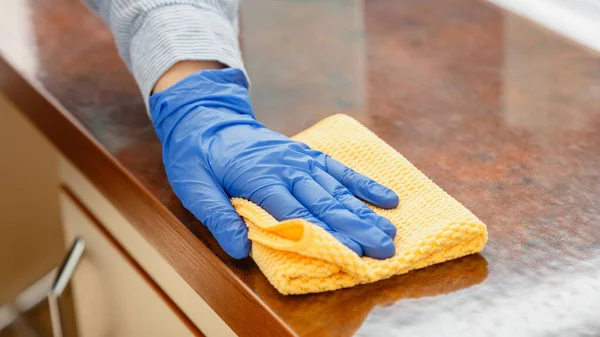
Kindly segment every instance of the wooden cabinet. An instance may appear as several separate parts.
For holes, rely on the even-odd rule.
[[[71,242],[77,237],[83,238],[86,245],[85,252],[72,281],[79,335],[87,337],[116,336],[197,336],[202,334],[187,318],[181,315],[180,311],[164,293],[109,235],[103,228],[101,224],[88,213],[77,200],[63,191],[59,194],[66,241]]]
[[[235,336],[233,332],[211,308],[182,278],[106,198],[72,165],[62,156],[59,160],[61,182],[60,201],[66,242],[71,243],[77,235],[86,241],[86,250],[73,278],[74,297],[78,328],[82,337],[111,336],[189,336],[200,335],[226,337]]]
[[[60,259],[63,247],[56,191],[58,179],[56,151],[48,141],[4,95],[0,89],[0,243],[0,306],[7,303],[50,271]]]

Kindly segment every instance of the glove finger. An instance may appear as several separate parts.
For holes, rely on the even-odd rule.
[[[359,244],[343,234],[337,233],[324,223],[316,218],[292,195],[287,187],[282,185],[272,185],[255,192],[250,197],[250,201],[260,206],[277,220],[282,221],[301,218],[313,224],[320,226],[333,235],[336,239],[362,257],[363,252]]]
[[[361,246],[356,242],[351,239],[345,235],[331,230],[327,231],[335,238],[344,245],[349,248],[353,251],[359,256],[363,256],[363,250]]]
[[[399,198],[395,192],[388,188],[365,176],[358,173],[339,162],[327,156],[325,160],[326,171],[348,189],[354,195],[377,206],[385,209],[389,209],[397,207],[399,203]]]
[[[361,201],[356,198],[352,193],[334,178],[320,168],[316,167],[313,170],[313,177],[317,183],[318,183],[347,209],[356,215],[361,219],[376,226],[393,239],[396,235],[397,229],[389,220],[384,217],[377,214],[370,208]]]
[[[251,248],[251,244],[248,238],[248,230],[245,224],[233,207],[227,195],[218,184],[214,181],[210,175],[200,173],[204,170],[198,169],[192,177],[186,176],[187,179],[170,179],[170,182],[175,192],[186,208],[192,213],[208,228],[224,251],[232,257],[238,259],[244,258],[248,256]]]
[[[358,243],[362,248],[365,255],[375,258],[381,259],[393,256],[395,252],[395,248],[392,239],[385,233],[374,225],[363,220],[348,210],[337,200],[315,181],[311,177],[307,176],[294,181],[292,193],[300,203],[306,207],[315,217],[324,222],[333,230],[339,233],[344,234],[352,240]]]

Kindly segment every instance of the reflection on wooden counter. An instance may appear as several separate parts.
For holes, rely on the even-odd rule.
[[[389,306],[398,301],[446,295],[478,284],[484,281],[488,274],[488,265],[485,259],[479,253],[456,260],[433,266],[372,284],[359,286],[335,292],[316,294],[308,296],[281,296],[268,284],[263,284],[255,291],[262,296],[277,297],[277,301],[273,301],[273,309],[278,312],[287,311],[284,319],[297,328],[296,332],[302,336],[311,336],[323,334],[329,334],[333,336],[350,336],[356,333],[363,323],[371,314],[374,309]],[[293,312],[286,308],[294,308]],[[386,312],[387,317],[393,317]],[[386,335],[391,335],[386,331]]]

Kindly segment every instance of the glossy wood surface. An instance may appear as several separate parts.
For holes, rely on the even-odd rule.
[[[253,81],[252,95],[257,117],[272,128],[291,135],[334,113],[347,113],[368,126],[489,225],[490,241],[483,253],[417,271],[377,283],[319,295],[287,297],[277,294],[251,260],[233,261],[225,255],[205,228],[181,207],[166,181],[160,158],[160,149],[134,82],[117,56],[110,35],[101,22],[75,0],[13,0],[0,4],[0,12],[16,13],[2,22],[0,84],[5,92],[125,215],[236,332],[243,336],[296,334],[305,336],[438,335],[550,335],[587,336],[600,334],[600,146],[600,57],[524,20],[477,0],[247,1],[241,11],[242,42],[247,66]]]

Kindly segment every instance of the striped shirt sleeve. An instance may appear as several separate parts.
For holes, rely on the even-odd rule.
[[[84,0],[93,10],[100,14],[107,23],[113,33],[117,47],[122,58],[134,76],[147,104],[149,96],[156,82],[165,71],[178,61],[187,60],[211,60],[218,61],[230,67],[245,70],[239,46],[237,30],[239,0]]]

